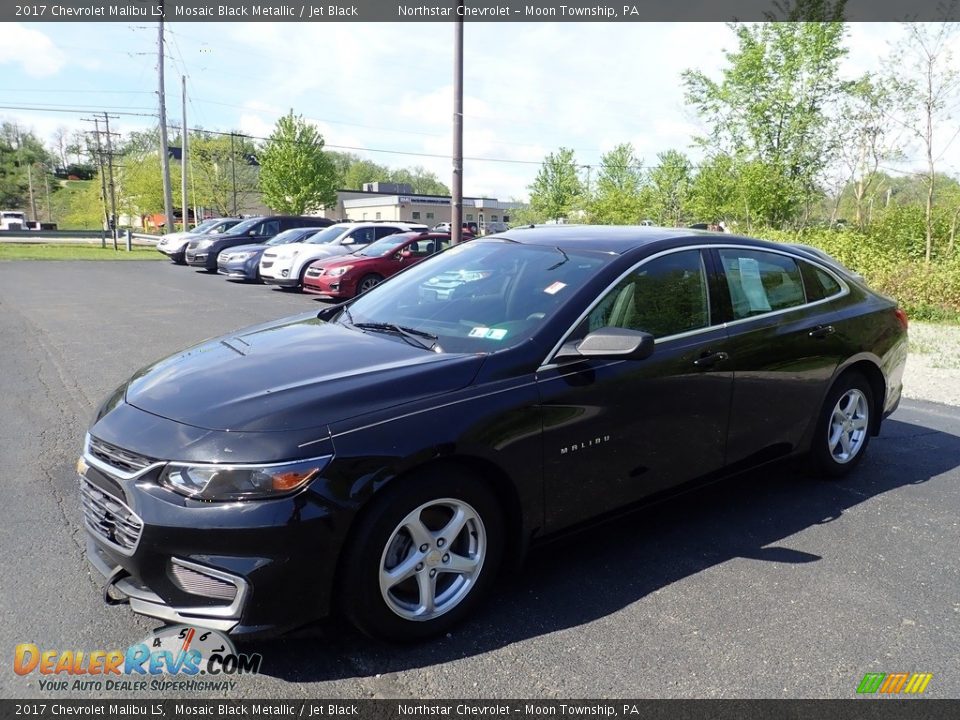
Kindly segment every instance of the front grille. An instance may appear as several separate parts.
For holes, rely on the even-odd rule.
[[[273,263],[272,261],[262,261],[261,266],[262,268],[267,269],[271,267],[272,267]]]
[[[141,455],[124,450],[91,436],[88,448],[90,454],[112,467],[127,473],[139,472],[154,462],[154,460]]]
[[[237,586],[227,581],[204,573],[182,565],[173,560],[170,564],[170,575],[175,585],[185,592],[190,594],[232,602],[236,597],[238,590]]]
[[[122,501],[98,488],[82,477],[80,483],[80,491],[85,524],[92,533],[130,555],[135,551],[143,529],[142,520]]]

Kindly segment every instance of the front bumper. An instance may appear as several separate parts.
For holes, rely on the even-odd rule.
[[[158,245],[156,248],[159,252],[163,254],[172,260],[179,261],[183,261],[185,257],[185,247],[182,246],[178,247],[162,247]]]
[[[218,259],[217,268],[219,274],[225,275],[228,279],[245,280],[257,280],[259,260],[233,261],[224,261],[221,253],[221,259]]]
[[[128,602],[132,611],[172,623],[183,623],[243,636],[275,634],[314,621],[328,613],[338,550],[342,541],[340,520],[345,513],[311,486],[293,496],[261,501],[218,503],[194,501],[167,490],[156,482],[163,465],[162,461],[134,473],[119,471],[93,454],[88,447],[84,454],[80,483],[89,562],[105,579],[105,598],[109,603]]]
[[[217,266],[217,259],[215,255],[211,255],[209,250],[192,250],[188,248],[185,252],[185,260],[188,265],[198,267],[204,267],[209,270],[216,270]]]
[[[328,276],[324,275],[310,278],[309,273],[304,279],[303,290],[307,293],[317,294],[334,298],[348,298],[353,296],[352,288],[352,284],[349,280],[345,284],[342,276]]]

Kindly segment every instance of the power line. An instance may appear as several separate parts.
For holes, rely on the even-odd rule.
[[[28,106],[8,105],[0,105],[0,109],[39,112],[49,112],[69,114],[84,114],[92,112],[99,112],[105,109],[103,106],[77,107],[72,106],[52,107]],[[151,113],[129,112],[127,108],[119,108],[110,107],[106,109],[113,113],[119,115],[157,118],[157,113]]]

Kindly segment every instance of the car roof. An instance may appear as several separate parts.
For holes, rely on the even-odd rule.
[[[621,254],[655,242],[677,240],[689,240],[699,244],[727,244],[732,243],[754,245],[761,247],[784,248],[793,249],[789,246],[726,233],[698,230],[687,228],[675,228],[640,226],[553,225],[536,226],[521,226],[486,236],[483,240],[505,239],[524,244],[552,246],[560,246],[570,249],[589,250]]]

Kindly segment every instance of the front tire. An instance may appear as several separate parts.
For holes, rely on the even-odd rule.
[[[377,274],[370,274],[365,276],[358,282],[357,287],[356,294],[359,295],[364,293],[371,289],[383,281],[383,277]]]
[[[503,514],[495,496],[479,476],[463,467],[439,466],[420,475],[398,478],[374,503],[362,519],[345,551],[340,599],[343,611],[360,630],[371,636],[394,641],[415,641],[442,633],[468,616],[483,599],[496,577],[503,550],[504,534]]]
[[[840,378],[828,395],[821,412],[812,448],[811,455],[816,470],[830,477],[837,478],[847,475],[859,464],[865,454],[869,443],[874,405],[872,388],[864,376],[858,373],[851,373]]]

